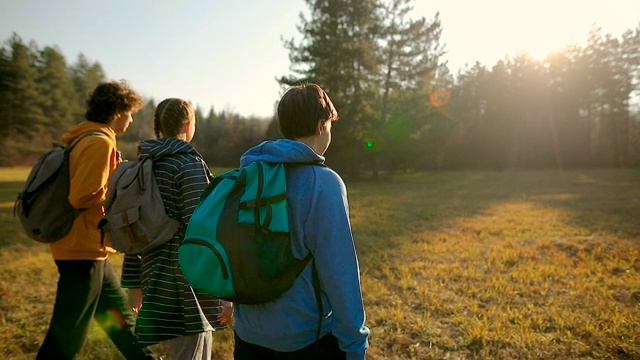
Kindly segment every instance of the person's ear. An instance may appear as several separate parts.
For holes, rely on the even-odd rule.
[[[316,135],[321,135],[322,133],[325,129],[324,122],[321,120],[319,120],[317,124]]]
[[[183,129],[185,134],[188,134],[190,130],[193,125],[193,122],[191,121],[187,121],[189,122],[184,123],[184,125]]]

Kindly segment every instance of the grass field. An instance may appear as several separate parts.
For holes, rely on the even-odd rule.
[[[578,170],[547,172],[441,172],[396,175],[386,181],[348,183],[353,229],[360,261],[367,322],[372,331],[368,359],[640,359],[640,169],[620,170]],[[26,174],[23,169],[3,169],[0,173],[0,359],[32,359],[46,331],[53,302],[57,274],[47,246],[26,240],[12,214],[13,200]],[[99,329],[93,329],[80,359],[120,359],[119,355]],[[231,330],[216,333],[214,348],[218,359],[230,359]],[[118,265],[122,258],[112,257],[114,264]]]

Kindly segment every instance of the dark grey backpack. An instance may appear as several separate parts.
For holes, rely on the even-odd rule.
[[[110,179],[105,206],[105,214],[99,225],[102,230],[108,237],[114,249],[129,254],[136,254],[152,249],[169,241],[179,229],[180,223],[166,214],[162,198],[153,171],[153,161],[148,155],[144,155],[135,161],[129,161],[121,163]]]
[[[95,135],[107,136],[101,132],[93,131],[81,135],[68,146],[56,143],[53,148],[42,155],[33,166],[22,190],[18,195],[14,208],[14,216],[18,217],[27,236],[34,240],[45,243],[51,243],[61,239],[69,233],[75,219],[84,209],[76,209],[69,203],[68,198],[70,189],[69,154],[76,144],[86,136]]]

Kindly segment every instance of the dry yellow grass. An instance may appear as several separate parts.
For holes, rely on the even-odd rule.
[[[465,172],[403,174],[382,182],[348,183],[354,235],[357,243],[368,324],[372,330],[369,359],[640,359],[640,170],[574,170],[561,172]],[[4,359],[31,359],[46,331],[53,300],[57,275],[46,245],[37,244],[25,239],[12,215],[12,203],[24,173],[0,171],[0,317],[0,357]],[[93,329],[80,359],[120,359],[118,353],[98,329]],[[232,331],[225,330],[216,335],[216,356],[220,359],[230,358]],[[120,258],[115,257],[111,260],[118,266]]]
[[[373,331],[370,354],[375,359],[640,359],[640,172],[636,170],[590,171],[504,173],[444,173],[407,175],[384,184],[365,184],[351,187],[354,232],[359,240],[362,279],[369,324]]]

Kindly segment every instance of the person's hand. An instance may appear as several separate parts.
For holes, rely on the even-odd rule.
[[[143,297],[142,290],[141,288],[131,288],[129,289],[128,290],[128,304],[133,312],[137,314],[142,306]]]
[[[220,300],[222,305],[222,310],[217,319],[220,323],[221,324],[229,324],[233,315],[233,303],[228,301]]]

